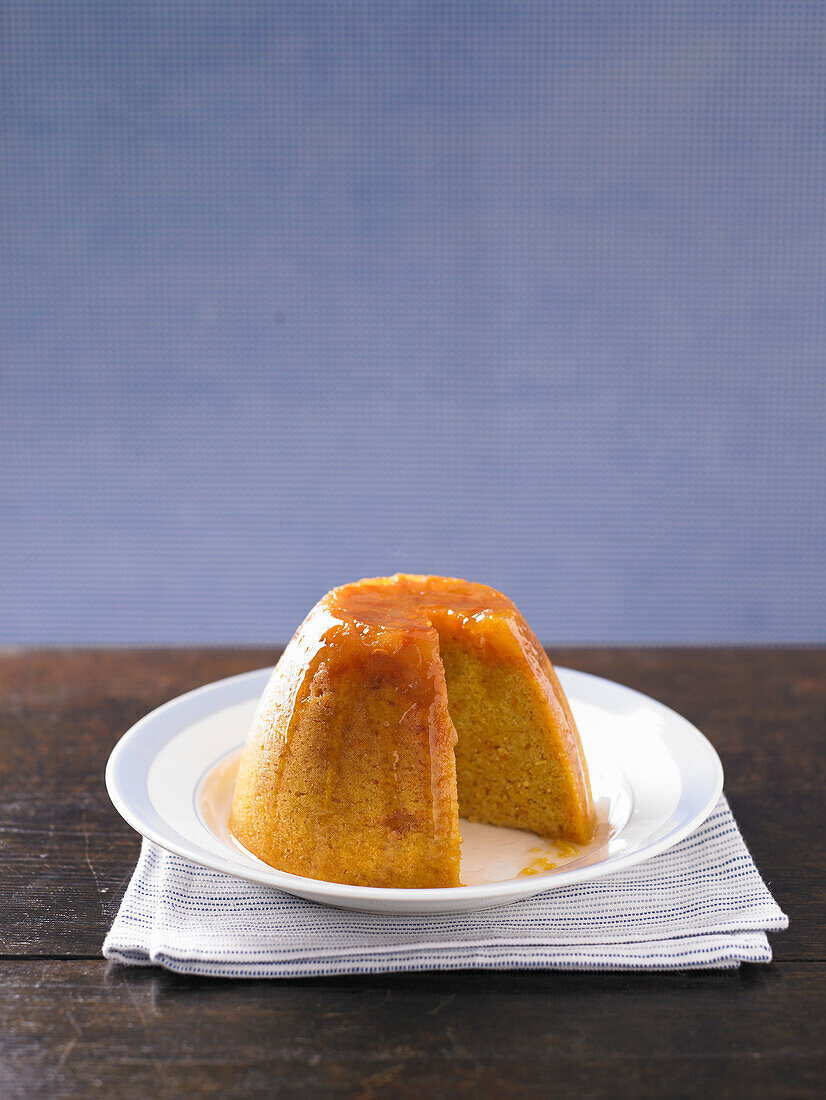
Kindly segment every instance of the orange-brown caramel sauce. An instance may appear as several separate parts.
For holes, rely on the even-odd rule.
[[[485,585],[460,579],[396,573],[394,577],[365,579],[333,590],[327,603],[329,612],[345,621],[383,627],[394,626],[409,630],[430,629],[433,616],[440,619],[455,617],[459,624],[498,612],[514,612],[514,606],[508,598]]]

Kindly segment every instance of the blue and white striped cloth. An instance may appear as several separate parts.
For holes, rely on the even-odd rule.
[[[147,841],[102,952],[109,960],[132,965],[159,965],[184,974],[232,977],[292,977],[470,968],[489,969],[656,970],[736,967],[742,962],[770,962],[772,953],[765,932],[786,929],[788,921],[759,875],[723,796],[708,820],[695,833],[669,851],[630,870],[577,886],[554,890],[508,906],[464,914],[410,917],[375,915],[329,908],[197,866]]]

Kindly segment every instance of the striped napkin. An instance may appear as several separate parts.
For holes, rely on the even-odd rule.
[[[667,852],[629,870],[579,885],[553,890],[524,901],[479,912],[430,916],[374,915],[326,907],[195,865],[145,840],[140,858],[103,949],[105,957],[125,965],[159,965],[183,974],[233,977],[274,978],[470,968],[489,969],[655,970],[737,967],[741,962],[770,962],[772,953],[765,932],[785,929],[789,924],[756,869],[723,796],[707,821],[692,835]]]

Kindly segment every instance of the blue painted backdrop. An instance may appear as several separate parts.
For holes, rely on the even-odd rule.
[[[333,583],[399,569],[457,574],[489,582],[512,595],[547,642],[826,641],[826,388],[826,5],[800,2],[192,3],[0,3],[0,643],[284,641],[311,604]]]

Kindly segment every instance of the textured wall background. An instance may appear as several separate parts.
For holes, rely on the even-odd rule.
[[[398,569],[463,574],[506,590],[546,641],[640,642],[826,640],[826,385],[826,5],[800,2],[192,3],[0,3],[0,643],[286,640],[312,602],[336,582]]]

